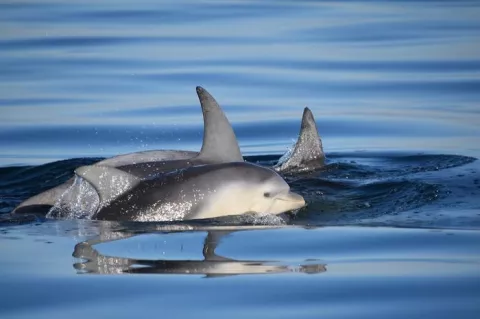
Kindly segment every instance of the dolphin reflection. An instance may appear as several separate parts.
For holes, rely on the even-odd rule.
[[[325,272],[326,268],[324,264],[313,264],[314,261],[305,261],[305,263],[300,265],[289,265],[281,264],[276,261],[254,260],[236,260],[217,255],[215,252],[216,247],[219,243],[221,238],[232,232],[231,230],[223,231],[208,231],[203,246],[203,260],[173,260],[159,259],[155,260],[145,259],[136,259],[124,257],[109,256],[103,255],[93,247],[97,243],[106,242],[101,240],[88,241],[79,243],[74,247],[73,257],[85,260],[81,262],[74,263],[73,267],[81,274],[185,274],[204,275],[207,277],[213,277],[250,274],[287,273],[291,272],[312,274]],[[118,234],[112,239],[107,239],[106,241],[117,240],[123,236]],[[124,234],[123,238],[133,237],[139,234]]]

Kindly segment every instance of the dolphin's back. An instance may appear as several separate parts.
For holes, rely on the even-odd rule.
[[[167,161],[182,160],[194,157],[200,153],[194,151],[172,150],[153,150],[149,151],[137,152],[115,156],[101,161],[96,164],[100,165],[112,167],[118,167],[133,164],[152,162],[159,161]]]

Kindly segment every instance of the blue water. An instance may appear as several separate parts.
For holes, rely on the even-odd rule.
[[[79,318],[91,313],[99,317],[130,318],[134,316],[266,318],[419,318],[476,318],[480,317],[480,143],[480,5],[478,1],[163,1],[27,1],[0,2],[0,285],[0,317],[5,318]],[[29,217],[11,219],[10,211],[23,200],[68,179],[75,168],[115,154],[152,149],[199,150],[204,126],[194,87],[202,85],[218,100],[233,126],[246,160],[270,166],[295,142],[304,106],[313,110],[327,156],[327,167],[311,173],[285,177],[293,189],[304,196],[308,205],[296,215],[273,219],[214,220],[197,222],[125,224],[77,220],[51,220]]]

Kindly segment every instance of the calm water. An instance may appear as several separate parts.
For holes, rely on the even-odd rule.
[[[251,2],[221,1],[27,1],[0,1],[0,274],[0,317],[5,318],[83,318],[87,314],[104,317],[127,318],[145,316],[232,318],[386,318],[479,318],[480,310],[480,134],[480,2],[476,1],[255,1]],[[151,149],[200,149],[203,124],[195,89],[199,84],[214,94],[232,123],[246,160],[271,166],[296,138],[304,105],[313,110],[329,164],[317,172],[286,177],[292,188],[303,195],[309,205],[295,215],[280,218],[250,217],[171,224],[123,224],[78,220],[12,219],[7,215],[20,201],[69,179],[74,168],[115,154]]]

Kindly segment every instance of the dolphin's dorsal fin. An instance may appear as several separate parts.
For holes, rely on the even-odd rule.
[[[303,114],[300,133],[292,152],[283,157],[275,167],[276,171],[283,171],[296,170],[303,171],[318,168],[323,166],[325,162],[325,156],[321,139],[318,133],[314,117],[311,111],[308,107],[305,107]]]
[[[91,165],[89,166],[83,166],[76,169],[75,174],[83,178],[91,184],[98,193],[101,207],[106,205],[130,189],[136,186],[140,181],[140,179],[128,173],[118,169],[110,167],[97,165]]]
[[[202,147],[198,158],[209,161],[221,163],[226,162],[233,162],[244,161],[237,141],[236,136],[230,123],[219,105],[212,95],[207,92],[204,88],[197,86],[196,89],[201,106],[204,120],[204,131]]]

